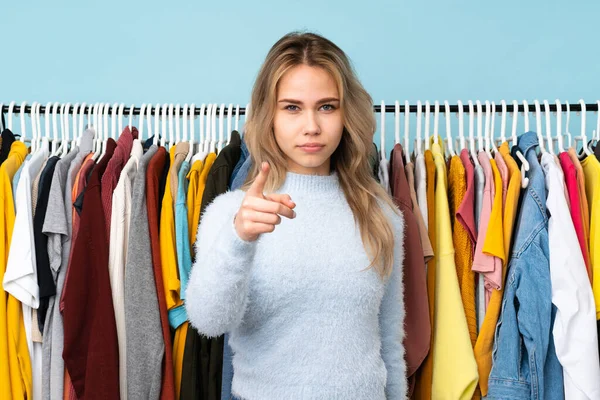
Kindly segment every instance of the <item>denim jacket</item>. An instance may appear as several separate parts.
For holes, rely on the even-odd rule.
[[[515,235],[509,262],[501,315],[496,326],[492,368],[489,379],[488,399],[564,399],[562,368],[555,353],[552,331],[556,310],[552,304],[549,262],[548,216],[546,209],[546,192],[544,175],[536,154],[538,142],[536,133],[528,132],[518,138],[518,148],[526,158],[530,166],[528,187],[521,192],[522,202],[515,228]]]

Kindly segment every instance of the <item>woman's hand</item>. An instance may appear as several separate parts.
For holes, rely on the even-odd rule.
[[[264,188],[270,168],[268,162],[263,162],[259,173],[251,186],[247,191],[241,206],[234,218],[234,223],[236,231],[239,237],[246,241],[255,241],[261,233],[273,232],[275,228],[281,221],[281,216],[293,219],[296,215],[294,210],[295,204],[287,194],[272,194],[265,196],[263,193]]]

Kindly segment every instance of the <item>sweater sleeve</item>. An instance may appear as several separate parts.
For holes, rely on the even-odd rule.
[[[379,320],[382,346],[381,354],[387,370],[386,396],[387,400],[395,400],[406,399],[407,393],[406,365],[404,357],[405,351],[403,343],[405,334],[404,325],[405,313],[403,295],[403,263],[404,253],[403,244],[404,224],[402,215],[399,211],[400,215],[392,215],[390,219],[393,225],[394,237],[394,251],[393,270],[387,281],[380,309]]]
[[[233,219],[241,204],[244,194],[241,190],[220,194],[206,208],[199,225],[195,243],[196,257],[186,291],[186,310],[192,326],[209,338],[219,336],[229,331],[240,323],[246,309],[251,265],[256,247],[256,241],[248,242],[239,237],[234,226]]]

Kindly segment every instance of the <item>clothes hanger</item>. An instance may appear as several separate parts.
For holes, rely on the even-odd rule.
[[[79,107],[79,103],[75,103],[73,106],[72,122],[73,126],[73,133],[71,142],[69,148],[70,146],[70,151],[74,151],[76,147],[77,140],[78,134],[78,123],[79,113],[78,115]]]
[[[62,158],[67,155],[70,135],[69,120],[69,111],[71,107],[71,103],[67,103],[62,110],[61,120],[61,124],[63,128],[62,133],[63,131],[61,146],[60,157]]]
[[[496,105],[494,101],[492,101],[491,104],[491,118],[490,137],[491,151],[493,151],[493,155],[498,154],[498,149],[496,144],[495,133],[495,123],[496,109]]]
[[[10,105],[9,103],[8,115],[8,119],[7,123],[8,129],[12,132],[13,132],[12,125],[12,118],[14,110],[15,103],[16,103],[15,101],[11,101]]]
[[[251,105],[249,102],[246,106],[244,118],[244,127],[246,123],[249,116]]]
[[[240,112],[240,108],[239,104],[236,105],[235,118],[235,130],[239,132],[241,136],[242,134],[243,136],[243,132],[240,132],[239,127]]]
[[[400,123],[399,118],[400,120],[400,115],[399,108],[400,110],[399,101],[397,100],[395,101],[394,122],[394,127],[395,131],[394,136],[395,140],[395,144],[399,144],[400,142]]]
[[[551,133],[551,129],[550,112],[549,102],[547,100],[543,100],[546,126],[546,135],[548,150],[550,154],[555,155],[556,155],[554,151],[553,140]]]
[[[480,100],[476,100],[477,112],[477,129],[478,149],[478,153],[485,151],[484,145],[483,132],[483,123],[484,121],[482,104]],[[487,154],[489,158],[491,156],[489,155],[486,150],[486,154]]]
[[[469,111],[469,135],[470,147],[471,157],[473,162],[476,166],[480,166],[475,148],[474,135],[474,108],[473,101],[469,99],[468,103]]]
[[[527,187],[530,179],[526,176],[530,169],[529,163],[520,150],[516,150],[515,154],[521,163],[521,186],[523,189]],[[518,145],[518,141],[516,133],[517,129],[518,111],[518,102],[515,100],[513,100],[513,116],[512,133],[513,147]],[[528,124],[527,119],[525,124]]]
[[[58,155],[57,154],[58,148],[58,136],[57,119],[57,115],[60,103],[56,102],[55,102],[52,109],[53,134],[51,155],[54,156]]]
[[[227,109],[227,131],[226,129],[227,137],[227,144],[229,144],[231,139],[231,135],[232,131],[231,126],[232,114],[233,108],[233,104],[230,103]]]
[[[568,146],[569,148],[573,146],[573,140],[572,136],[570,132],[570,105],[568,101],[565,102],[566,108],[566,125],[565,130],[566,130],[565,134],[567,138],[568,142]]]
[[[154,145],[158,146],[159,144],[160,121],[160,114],[161,108],[159,103],[158,102],[155,106],[154,113],[155,122],[154,129],[155,129],[153,141],[153,145]],[[148,118],[149,118],[150,121],[150,115]],[[161,140],[161,144],[162,146],[162,142]]]
[[[434,143],[439,145],[438,141],[439,129],[439,101],[435,100],[434,103]]]
[[[111,108],[111,138],[115,139],[116,135],[117,127],[117,118],[118,120],[117,114],[119,105],[118,103],[114,103]]]
[[[194,103],[192,103],[189,109],[190,131],[189,144],[189,148],[188,153],[185,160],[186,162],[190,163],[194,153],[193,148],[194,148],[195,122],[195,114],[196,108]],[[184,137],[187,131],[186,124],[187,122],[184,118]],[[186,113],[184,109],[184,116]],[[185,106],[187,109],[187,104]]]
[[[31,122],[32,132],[32,136],[30,142],[30,148],[29,150],[32,155],[35,151],[35,143],[37,136],[38,132],[37,125],[37,116],[36,112],[38,103],[40,102],[34,101],[31,106],[30,116]],[[1,111],[1,105],[0,103],[0,113]]]
[[[597,119],[596,134],[595,138],[596,142],[600,141],[600,100],[597,100]]]
[[[463,104],[461,100],[457,100],[458,109],[459,131],[459,135],[460,149],[462,152],[462,150],[467,148],[464,135],[464,109]]]
[[[171,148],[175,146],[176,145],[174,135],[173,115],[174,107],[172,103],[168,105],[168,112],[169,132],[169,148]]]
[[[192,164],[199,160],[204,160],[206,154],[208,154],[204,152],[204,124],[205,116],[206,104],[202,103],[200,111],[199,124],[199,138],[198,147],[197,151],[192,158]],[[210,110],[210,105],[209,108]]]
[[[123,131],[123,122],[122,124],[124,108],[125,107],[124,103],[120,103],[119,105],[118,112],[118,130],[117,135],[116,137],[113,133],[112,138],[117,141],[117,137],[120,136]]]
[[[453,147],[453,140],[451,132],[451,118],[449,102],[446,99],[444,102],[445,111],[446,133],[447,142],[448,146],[448,150],[450,157],[452,157],[456,156],[456,154]]]
[[[507,110],[507,106],[506,102],[503,98],[501,101],[501,107],[502,111],[501,118],[501,140],[503,144],[507,141],[506,136],[506,124]]]
[[[582,146],[584,153],[589,157],[592,153],[588,146],[587,136],[585,131],[586,125],[586,105],[583,99],[580,99],[579,104],[580,102],[581,108],[581,134],[580,138],[582,141]]]
[[[135,106],[134,104],[131,104],[129,108],[129,112],[128,125],[130,132],[132,132],[133,126],[132,124],[133,120],[133,113]],[[142,139],[140,135],[139,137],[140,141]]]
[[[162,105],[162,128],[161,130],[163,134],[162,133],[161,142],[161,146],[165,147],[169,151],[170,151],[170,147],[165,146],[166,142],[167,128],[167,117],[168,103],[167,105],[166,103]]]
[[[556,125],[557,129],[557,137],[556,135],[557,140],[559,153],[561,153],[565,152],[565,149],[563,145],[562,128],[562,108],[561,103],[558,98],[555,101],[557,111],[556,114],[557,121]]]
[[[382,99],[381,104],[381,108],[382,112],[380,112],[380,132],[381,130],[380,139],[380,151],[381,159],[386,161],[385,150],[385,113],[385,103]]]
[[[184,142],[188,142],[189,144],[188,133],[188,121],[189,107],[187,103],[185,103],[183,107],[182,118],[183,132],[182,141]],[[186,158],[187,160],[187,155]]]
[[[416,145],[417,151],[417,155],[421,155],[423,154],[421,145],[422,145],[421,131],[422,117],[422,104],[420,100],[418,100],[417,103],[417,140]]]
[[[176,131],[175,138],[175,144],[179,144],[181,140],[180,131],[180,104],[175,105],[175,133]]]
[[[2,116],[3,112],[3,105],[4,105],[1,101],[0,104],[0,134],[5,128],[5,126],[3,124],[3,120]]]
[[[140,113],[140,117],[142,121],[145,117],[147,121],[148,130],[148,134],[147,136],[149,140],[152,136],[151,116],[151,114],[152,104],[148,104],[147,108],[145,109],[145,113]]]
[[[430,104],[428,100],[425,103],[425,150],[429,150],[430,134],[429,127],[430,129]]]
[[[26,134],[25,113],[25,109],[27,102],[23,101],[20,106],[20,117],[21,129],[20,136],[19,140],[24,143],[25,142]]]
[[[99,103],[95,103],[93,107],[92,116],[92,121],[93,125],[92,127],[94,130],[95,135],[94,146],[94,152],[92,158],[96,163],[100,156],[101,151],[102,133],[98,128],[98,112],[100,105]]]
[[[490,119],[491,107],[490,103],[487,99],[485,102],[485,129],[484,133],[485,139],[485,149],[484,149],[490,161],[493,157],[491,153],[491,147],[490,140],[491,136],[490,127]]]
[[[222,103],[219,108],[219,138],[217,143],[217,147],[219,153],[220,152],[224,146],[224,109],[225,105],[226,104]]]
[[[212,111],[211,122],[212,135],[211,140],[211,151],[216,153],[218,154],[219,153],[221,149],[217,149],[216,145],[217,143],[217,139],[216,135],[217,131],[216,129],[217,113],[217,104],[214,104]]]
[[[146,107],[146,103],[142,103],[140,110],[139,119],[139,135],[138,137],[142,143],[143,145],[143,136],[144,126],[144,122]]]
[[[81,104],[81,115],[79,121],[78,133],[77,138],[77,147],[81,146],[81,139],[83,134],[84,124],[85,111],[86,107],[87,106],[85,102]],[[88,122],[89,124],[89,119]]]
[[[542,131],[541,111],[539,102],[536,98],[534,101],[536,117],[536,126],[537,134],[539,145],[540,150],[542,154],[545,154],[546,152],[544,143],[544,139]]]
[[[102,153],[100,160],[106,155],[108,139],[109,137],[109,123],[108,125],[110,115],[109,110],[110,105],[105,102],[103,112],[100,113],[99,118],[102,121],[101,126],[103,128],[103,132]],[[115,140],[115,138],[112,139]]]
[[[405,99],[404,108],[404,137],[405,147],[404,152],[405,154],[406,164],[410,163],[410,154],[409,139],[410,133],[409,129],[410,119],[410,106],[409,102]]]
[[[100,103],[98,107],[97,114],[97,134],[99,139],[98,146],[99,151],[98,158],[98,162],[102,159],[105,153],[106,147],[106,140],[107,140],[104,129],[103,118],[105,110],[108,106],[108,103]]]

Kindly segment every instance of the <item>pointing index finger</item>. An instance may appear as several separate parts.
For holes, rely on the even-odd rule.
[[[262,162],[260,170],[254,181],[248,190],[247,193],[251,195],[264,197],[263,193],[265,184],[270,170],[270,165],[266,162]]]

